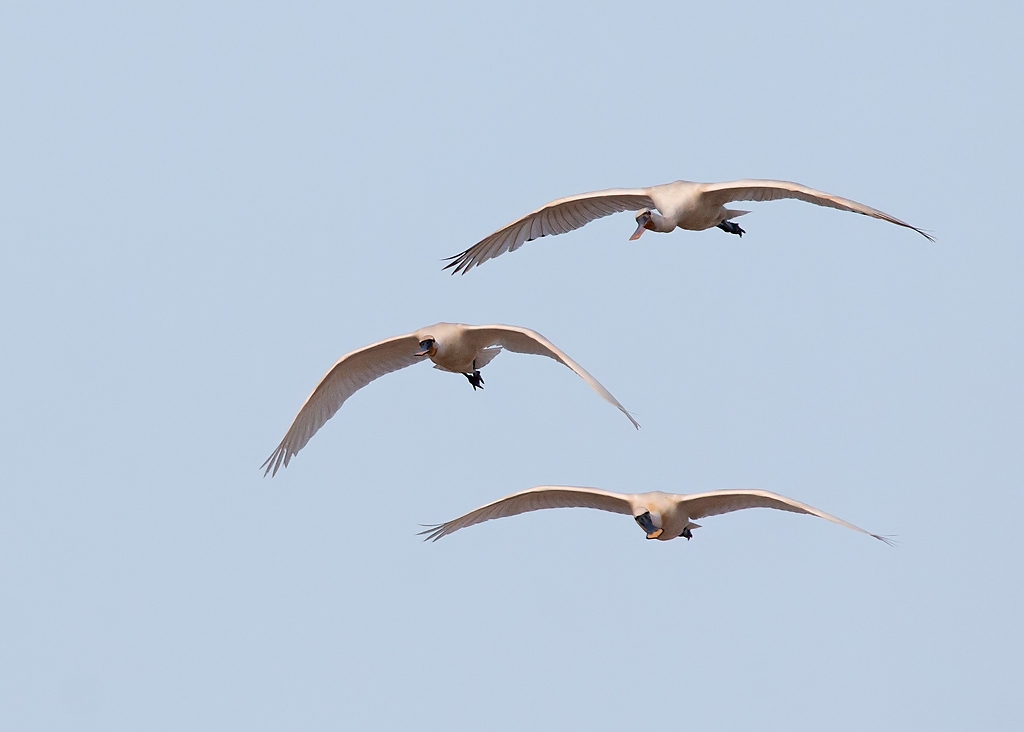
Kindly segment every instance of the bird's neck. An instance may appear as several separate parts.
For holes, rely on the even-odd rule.
[[[676,224],[671,220],[663,216],[658,211],[651,211],[651,225],[649,228],[654,231],[664,233],[671,233],[675,228]]]

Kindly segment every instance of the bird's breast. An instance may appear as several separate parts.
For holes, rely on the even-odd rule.
[[[700,184],[684,181],[678,181],[674,183],[652,189],[651,197],[660,213],[672,226],[688,230],[699,231],[716,226],[723,219],[722,207],[718,205],[709,205],[700,194]]]
[[[439,347],[437,352],[431,359],[436,365],[445,370],[457,373],[470,373],[475,370],[474,362],[478,354],[477,349],[462,343],[449,343],[443,347]]]
[[[676,227],[692,231],[701,231],[715,227],[727,217],[724,207],[718,206],[698,207],[680,212],[676,219]]]

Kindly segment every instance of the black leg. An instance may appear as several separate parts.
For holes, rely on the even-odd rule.
[[[687,527],[682,531],[681,536],[689,540],[692,538],[692,534],[690,529],[691,528]]]
[[[739,235],[742,239],[742,236],[745,232],[740,226],[730,221],[723,221],[717,225],[717,227],[729,233]]]
[[[483,389],[484,382],[479,370],[474,370],[472,374],[468,373],[463,373],[475,390],[478,389]]]

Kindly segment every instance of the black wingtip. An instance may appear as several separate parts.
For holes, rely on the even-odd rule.
[[[432,525],[424,525],[420,525],[426,527],[424,531],[417,532],[416,536],[426,536],[423,540],[425,542],[435,542],[444,536],[444,524]]]
[[[290,460],[291,456],[284,453],[283,446],[279,446],[267,459],[260,467],[264,472],[264,478],[269,475],[273,478],[282,467],[287,467]]]
[[[465,251],[449,257],[444,258],[441,260],[450,262],[442,268],[442,271],[452,269],[451,274],[461,273],[464,274],[469,268],[465,266],[466,264],[469,250]]]
[[[261,465],[259,469],[264,471],[263,477],[266,478],[270,474],[273,467],[271,463],[273,459],[273,454]],[[276,470],[274,470],[274,474],[276,474]]]

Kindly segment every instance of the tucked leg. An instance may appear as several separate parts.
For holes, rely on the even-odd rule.
[[[469,380],[475,391],[478,388],[482,390],[484,382],[479,370],[476,367],[476,362],[474,359],[473,364],[474,370],[472,374],[466,373],[462,374]]]
[[[726,220],[718,224],[717,227],[729,233],[739,235],[742,239],[742,236],[745,232],[740,226],[733,222]]]

